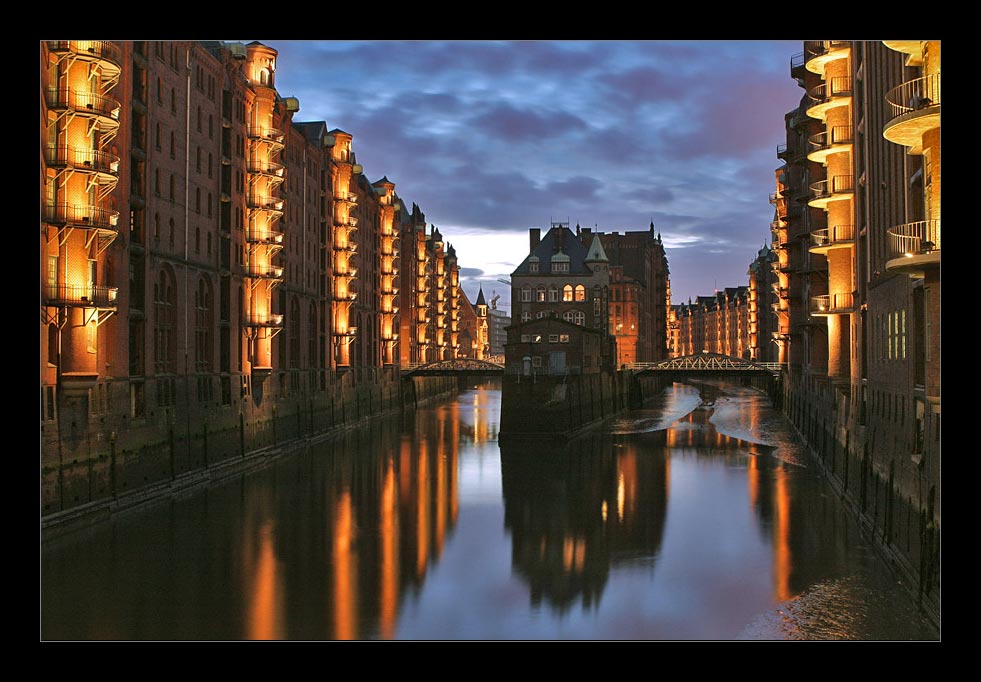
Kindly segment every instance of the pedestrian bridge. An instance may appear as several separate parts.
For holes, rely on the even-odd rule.
[[[422,364],[402,366],[402,376],[491,376],[504,374],[504,365],[484,360],[457,358],[458,359],[445,360]]]
[[[698,354],[675,358],[654,363],[630,363],[627,368],[634,376],[657,375],[712,376],[717,377],[736,376],[779,376],[783,363],[759,363],[721,354],[705,352]]]

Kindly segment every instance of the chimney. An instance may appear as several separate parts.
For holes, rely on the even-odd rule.
[[[530,246],[530,252],[534,252],[540,241],[540,228],[529,228]]]

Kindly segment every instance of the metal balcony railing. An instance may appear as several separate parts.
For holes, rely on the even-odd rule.
[[[351,204],[357,204],[357,195],[353,193],[347,192],[349,193],[339,193],[334,197],[336,201],[341,202],[345,202]]]
[[[894,227],[887,231],[890,242],[890,258],[907,257],[940,251],[941,245],[940,220],[930,220],[908,223]]]
[[[248,172],[273,176],[280,178],[285,178],[285,167],[281,164],[267,161],[253,160],[248,163]]]
[[[68,41],[48,41],[48,48],[53,52],[71,52],[83,56],[93,56],[111,62],[117,66],[121,66],[122,56],[122,51],[116,43],[109,41],[66,40]]]
[[[282,327],[284,316],[281,314],[266,313],[264,314],[246,314],[243,321],[244,326],[253,327]]]
[[[84,149],[67,146],[50,146],[45,149],[45,159],[49,166],[68,167],[78,170],[87,171],[95,171],[118,176],[120,158],[113,154],[98,150]]]
[[[280,266],[266,265],[258,265],[248,264],[245,269],[246,275],[253,278],[272,279],[282,279],[284,268]]]
[[[812,88],[808,92],[811,107],[829,102],[837,98],[851,96],[852,92],[852,80],[851,76],[838,76],[832,78],[830,82],[821,84]]]
[[[119,212],[99,207],[66,203],[46,204],[43,214],[45,222],[53,224],[62,224],[76,227],[116,231],[118,222]]]
[[[831,228],[820,229],[811,232],[811,238],[813,246],[828,246],[840,243],[849,243],[854,241],[854,225],[836,225]]]
[[[246,235],[248,243],[271,244],[282,245],[284,238],[284,233],[269,229],[260,230],[258,229],[248,229]]]
[[[892,110],[892,119],[910,112],[922,110],[932,107],[939,107],[941,98],[940,89],[940,74],[938,73],[905,82],[890,91],[886,96],[886,100]]]
[[[849,125],[843,126],[835,126],[829,131],[824,131],[810,136],[809,141],[813,151],[828,149],[836,145],[853,144],[853,126]]]
[[[70,109],[80,113],[88,112],[118,121],[121,107],[119,100],[97,93],[67,88],[50,87],[46,91],[46,100],[49,108],[60,110]]]
[[[76,285],[60,284],[52,285],[44,285],[44,299],[47,304],[77,307],[86,307],[112,309],[117,307],[116,300],[119,288],[97,285]]]
[[[249,194],[247,201],[247,206],[252,209],[256,209],[282,212],[284,204],[284,199],[277,197],[255,195]]]
[[[811,297],[811,306],[810,310],[811,314],[826,314],[849,313],[854,311],[854,293],[837,293],[830,295],[815,296]]]
[[[248,137],[253,140],[259,140],[281,144],[284,142],[285,134],[282,130],[268,127],[249,127],[248,132]]]
[[[854,192],[854,179],[852,175],[838,175],[829,180],[824,180],[809,184],[814,199],[824,199],[840,193],[849,193]]]
[[[824,40],[820,41],[808,41],[805,45],[805,52],[802,59],[806,62],[818,57],[826,55],[840,48],[849,46],[849,41],[843,40]]]

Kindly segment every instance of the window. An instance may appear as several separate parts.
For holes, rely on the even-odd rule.
[[[532,291],[530,286],[524,286],[521,291],[521,302],[532,302]]]
[[[536,299],[537,302],[546,302],[546,290],[544,286],[539,286],[537,290],[537,294]]]
[[[579,302],[583,302],[586,300],[585,295],[585,289],[584,285],[580,284],[575,286],[575,301]]]
[[[175,132],[171,130],[170,137],[170,156],[172,159],[176,158],[176,141]]]
[[[574,297],[574,291],[572,285],[567,284],[563,288],[563,296],[562,300],[565,302],[572,302]]]
[[[527,311],[526,311],[521,314],[521,320],[522,322],[526,322],[531,320],[531,313]]]
[[[174,201],[176,194],[176,183],[174,174],[170,174],[169,191],[170,200]]]
[[[171,109],[172,113],[176,113],[177,108],[176,105],[176,98],[175,89],[171,88],[170,101]]]
[[[521,337],[521,342],[525,343],[530,342],[531,338],[532,337],[528,334],[522,334]]]
[[[548,341],[549,339],[549,343],[557,343],[559,338],[559,334],[549,334]]]
[[[568,322],[573,322],[574,316],[574,311],[568,310],[570,311],[566,311],[563,315],[563,319]]]
[[[543,310],[537,312],[536,317],[537,319],[541,319],[546,317],[550,314],[549,313],[548,311]]]
[[[532,273],[538,273],[539,271],[539,264],[537,261],[533,261],[529,263],[529,272]]]
[[[585,324],[585,314],[581,311],[574,311],[573,320],[574,323],[581,326]]]
[[[532,366],[538,368],[542,367],[542,360],[541,356],[533,356],[532,359]]]
[[[174,369],[173,325],[174,321],[174,306],[175,296],[173,280],[166,270],[162,270],[154,286],[154,368],[157,373],[171,373]]]
[[[155,127],[155,148],[159,151],[162,147],[162,141],[161,143],[162,133],[161,124],[157,123]]]
[[[568,343],[570,342],[570,338],[569,334],[560,334],[559,337],[559,342],[562,343]]]

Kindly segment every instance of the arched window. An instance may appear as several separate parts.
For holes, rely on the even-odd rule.
[[[521,317],[521,321],[524,322],[531,320],[531,313],[528,311],[526,311],[522,313]]]
[[[563,302],[573,302],[574,292],[572,285],[568,284],[563,287]]]
[[[546,302],[546,289],[544,285],[540,285],[537,289],[537,296],[536,298],[537,302]]]
[[[586,300],[585,295],[585,289],[584,285],[580,284],[575,286],[575,302],[583,302]]]
[[[307,341],[308,341],[308,363],[309,367],[318,368],[322,366],[317,352],[318,328],[318,319],[316,307],[311,301],[308,310]]]
[[[294,296],[292,299],[290,309],[290,319],[288,324],[290,344],[289,353],[289,367],[298,369],[301,365],[300,353],[301,343],[301,323],[300,306],[298,298]]]
[[[198,373],[206,373],[211,371],[212,363],[213,300],[210,283],[206,277],[200,277],[195,295],[195,368]]]
[[[173,275],[166,269],[161,269],[154,285],[154,368],[156,373],[172,373],[175,369],[174,357],[175,353],[173,330],[176,315],[175,308],[175,287]]]
[[[532,290],[530,286],[526,285],[521,289],[521,302],[532,302]]]
[[[584,312],[580,311],[574,311],[573,322],[578,325],[583,326],[585,323],[585,316]]]
[[[557,287],[553,285],[549,287],[548,294],[548,298],[549,302],[558,302],[559,299]]]
[[[563,319],[568,322],[573,322],[574,320],[574,311],[568,310],[563,315]]]
[[[536,313],[536,318],[539,319],[547,317],[550,313],[547,311],[541,310],[543,311],[538,311],[537,315]]]
[[[259,78],[260,84],[265,85],[270,85],[270,72],[266,69],[261,69],[259,72]]]

